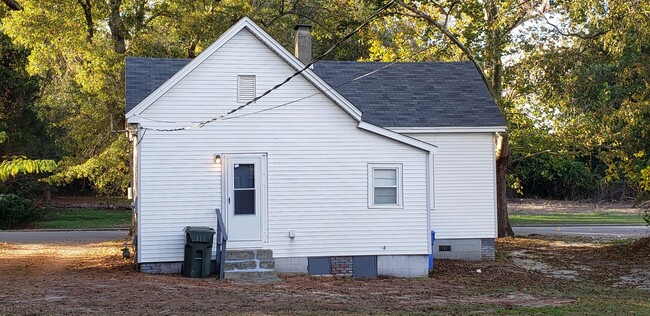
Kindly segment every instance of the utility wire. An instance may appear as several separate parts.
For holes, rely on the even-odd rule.
[[[394,4],[395,0],[391,0],[377,10],[369,17],[365,20],[354,30],[346,35],[329,48],[326,52],[320,55],[301,69],[297,71],[278,84],[263,93],[259,96],[252,99],[244,104],[237,107],[222,115],[203,121],[191,126],[166,129],[162,129],[143,127],[140,129],[147,130],[151,130],[163,132],[171,132],[187,130],[197,128],[201,128],[208,124],[212,123],[219,120],[222,120],[236,112],[259,100],[274,91],[278,89],[308,69],[314,64],[320,61],[332,52],[342,44],[357,33],[364,27],[370,23],[384,11]]]
[[[381,67],[339,84],[331,86],[328,89],[321,91],[284,103],[267,108],[257,111],[236,116],[231,116],[223,118],[222,120],[229,120],[254,115],[293,104],[298,102],[332,90],[335,90],[340,87],[362,79],[372,75],[396,64],[403,60],[420,54],[436,46],[429,46],[417,51],[414,53],[407,56],[397,58],[395,61],[386,64]],[[198,122],[189,122],[167,121],[144,117],[139,117],[143,119],[157,122],[173,124],[186,123],[200,123]]]
[[[322,92],[319,91],[310,95],[297,99],[278,105],[272,107],[249,113],[243,114],[237,116],[224,118],[223,120],[227,120],[239,118],[257,114],[265,112],[286,106],[321,94]],[[331,87],[323,91],[324,92],[335,90],[340,87],[362,79],[380,71],[394,65],[399,62],[405,58],[398,58],[398,59],[383,66],[367,73],[349,80],[337,85]],[[430,46],[416,52],[408,57],[411,57],[417,55],[434,47],[435,46]]]
[[[344,82],[337,85],[332,86],[326,90],[317,92],[291,101],[257,111],[236,116],[231,116],[223,118],[222,120],[228,120],[240,118],[262,113],[296,103],[298,102],[332,90],[335,90],[340,87],[362,79],[372,75],[394,65],[404,59],[406,59],[420,54],[436,46],[430,46],[422,49],[414,53],[407,56],[401,57],[392,62],[386,64],[376,69]],[[176,124],[183,123],[181,122],[160,120],[143,117],[140,118],[144,119],[159,122],[165,123]],[[190,123],[198,123],[196,122],[187,122]]]

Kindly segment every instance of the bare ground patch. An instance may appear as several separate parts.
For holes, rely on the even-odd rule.
[[[592,293],[576,286],[575,282],[551,277],[542,272],[529,271],[514,264],[505,255],[493,262],[468,262],[438,259],[433,277],[414,279],[388,278],[371,279],[327,278],[287,275],[282,275],[279,282],[264,284],[236,283],[211,279],[189,279],[174,275],[150,275],[132,271],[132,262],[120,259],[120,242],[110,242],[86,245],[0,244],[0,314],[166,314],[185,315],[202,313],[249,314],[372,314],[380,313],[449,314],[465,314],[477,312],[492,314],[507,310],[526,314],[557,309],[580,312],[583,308],[598,311],[598,302],[620,296],[620,301],[610,307],[617,308],[622,304],[650,312],[650,306],[642,305],[650,299],[650,294],[642,291],[631,294],[624,288],[597,285]],[[521,250],[539,254],[545,260],[543,253],[575,253],[572,245],[552,241],[529,239],[499,240],[500,253]],[[608,306],[602,306],[601,312],[609,312]],[[583,294],[595,301],[585,300]],[[584,259],[580,254],[575,259]],[[589,248],[578,246],[578,250]]]
[[[578,238],[568,238],[564,240],[548,239],[543,236],[524,238],[507,238],[498,240],[498,246],[514,264],[530,271],[535,271],[554,278],[583,281],[608,286],[623,286],[647,289],[650,282],[650,237],[643,238],[629,242],[616,244],[588,241]]]

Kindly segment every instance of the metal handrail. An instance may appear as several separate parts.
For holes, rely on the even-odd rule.
[[[228,238],[223,219],[221,212],[219,208],[216,209],[217,220],[216,243],[216,270],[218,274],[218,279],[224,279],[225,275],[224,269],[225,265],[226,251],[226,246]]]

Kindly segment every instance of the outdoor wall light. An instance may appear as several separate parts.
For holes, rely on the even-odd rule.
[[[215,154],[215,163],[217,164],[221,164],[221,155],[217,154],[216,156]]]

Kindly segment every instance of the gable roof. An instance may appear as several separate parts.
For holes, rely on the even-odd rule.
[[[232,38],[245,29],[267,46],[290,66],[296,70],[300,70],[305,67],[300,61],[283,47],[278,42],[265,32],[248,17],[244,17],[220,36],[216,41],[195,58],[191,60],[177,72],[143,99],[139,101],[130,101],[138,103],[126,112],[127,121],[132,123],[139,121],[138,115],[148,107],[202,63]],[[301,72],[302,77],[309,81],[325,95],[357,121],[361,121],[361,111],[330,87],[309,68]],[[127,80],[127,89],[130,84]],[[140,83],[134,82],[133,86]]]
[[[152,58],[126,57],[126,111],[127,113],[189,63],[192,59],[162,58]]]
[[[322,61],[314,64],[314,71],[331,86],[362,111],[362,121],[384,127],[504,127],[506,123],[478,72],[471,62],[425,62],[413,63],[407,62],[399,63]],[[359,80],[338,86],[367,73],[371,74]]]
[[[504,127],[506,123],[476,69],[471,62],[439,62],[405,63],[351,62],[320,61],[314,65],[313,71],[344,97],[362,111],[362,121],[385,127]],[[128,57],[126,61],[126,108],[128,112],[191,61],[191,59],[140,58]],[[343,83],[368,73],[372,73],[359,80],[342,85]]]

